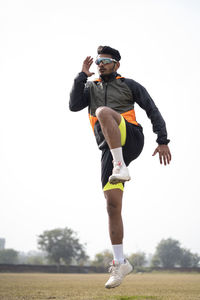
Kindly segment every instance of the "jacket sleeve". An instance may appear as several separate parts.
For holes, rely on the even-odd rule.
[[[157,138],[156,142],[159,144],[167,144],[171,141],[167,138],[167,133],[166,126],[165,122],[162,116],[157,107],[145,88],[141,85],[135,81],[131,80],[132,81],[131,85],[131,89],[134,97],[135,102],[143,109],[145,110],[147,115],[150,119],[153,126],[153,132],[157,134]],[[129,82],[129,86],[130,88],[130,84]]]
[[[89,89],[86,85],[87,80],[87,76],[84,72],[80,72],[76,77],[73,84],[72,89],[70,93],[69,109],[72,111],[79,111],[83,109],[88,106],[90,94],[89,93]]]

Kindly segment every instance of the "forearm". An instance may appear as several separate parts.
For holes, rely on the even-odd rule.
[[[151,121],[153,128],[153,132],[157,134],[157,138],[156,142],[161,145],[162,144],[168,144],[170,140],[168,139],[167,138],[167,131],[165,122],[161,114],[157,108],[157,107],[152,111],[148,115],[151,120]]]
[[[138,88],[137,93],[137,98],[136,102],[145,110],[147,115],[150,119],[153,127],[153,132],[157,134],[157,138],[156,142],[159,144],[168,144],[170,140],[168,139],[167,138],[167,134],[166,125],[164,120],[160,112],[152,99],[148,93],[145,88],[140,85]]]

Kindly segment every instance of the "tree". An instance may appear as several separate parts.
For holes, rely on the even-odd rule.
[[[145,265],[146,261],[146,256],[144,252],[139,252],[131,254],[128,258],[131,264],[135,267],[143,267]]]
[[[169,239],[164,240],[164,239],[159,243],[156,249],[156,253],[155,254],[157,258],[160,262],[162,267],[167,268],[172,268],[176,265],[180,263],[182,252],[179,241],[169,238]]]
[[[190,250],[184,249],[182,249],[182,252],[180,260],[180,266],[183,267],[191,267],[192,265],[192,252],[191,254]]]
[[[109,263],[113,260],[113,256],[112,252],[108,250],[104,250],[103,252],[98,253],[95,255],[95,259],[91,262],[92,265],[98,267],[106,267],[104,268],[108,267]]]
[[[66,228],[63,229],[59,228],[53,230],[45,231],[40,235],[39,236],[38,242],[39,248],[47,253],[47,256],[50,262],[53,262],[59,265],[62,263],[64,263],[68,265],[74,260],[77,262],[88,259],[88,257],[85,252],[84,247],[79,241],[77,237],[77,235],[73,230],[66,227]]]
[[[161,263],[159,257],[158,258],[157,254],[154,254],[151,260],[151,267],[160,267]]]
[[[198,267],[199,262],[200,260],[200,256],[197,254],[192,254],[190,250],[186,249],[185,250],[183,247],[181,256],[180,261],[180,266],[183,267],[187,268],[188,267]]]
[[[197,253],[193,253],[192,256],[193,256],[192,259],[192,267],[199,267],[200,265],[200,257]]]
[[[18,252],[13,249],[2,249],[4,250],[0,250],[0,263],[11,264],[16,264],[18,261]]]

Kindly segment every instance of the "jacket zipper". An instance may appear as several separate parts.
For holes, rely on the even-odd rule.
[[[107,106],[107,89],[108,83],[105,83],[105,106]]]

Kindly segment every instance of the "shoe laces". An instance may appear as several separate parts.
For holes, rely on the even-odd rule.
[[[115,172],[119,172],[122,166],[122,162],[120,161],[113,161],[114,170]]]
[[[115,276],[116,275],[118,275],[118,270],[120,266],[119,264],[115,264],[115,263],[113,260],[110,264],[111,266],[109,268],[109,273],[110,273]]]

